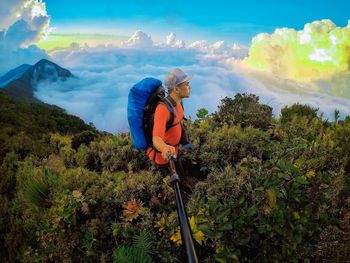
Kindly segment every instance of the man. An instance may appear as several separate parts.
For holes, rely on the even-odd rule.
[[[166,125],[170,118],[170,112],[166,105],[159,103],[156,108],[154,116],[153,136],[152,139],[154,147],[148,147],[147,152],[149,158],[159,165],[163,166],[169,162],[167,155],[169,153],[177,157],[178,153],[178,146],[180,142],[182,133],[182,126],[181,122],[183,121],[184,113],[181,103],[183,98],[188,98],[190,95],[190,86],[189,82],[192,77],[184,73],[181,69],[176,68],[169,72],[165,79],[164,83],[168,91],[169,96],[166,99],[173,108],[174,110],[174,119],[173,126],[166,130]]]

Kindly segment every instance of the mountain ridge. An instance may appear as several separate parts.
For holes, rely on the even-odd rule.
[[[1,89],[10,96],[18,100],[25,101],[33,103],[40,103],[41,101],[34,97],[34,92],[37,84],[44,81],[48,81],[55,82],[59,80],[61,81],[65,81],[70,78],[75,76],[68,70],[61,67],[57,64],[49,60],[45,59],[42,59],[33,65],[23,64],[16,68],[11,70],[1,77],[0,78],[0,89]]]

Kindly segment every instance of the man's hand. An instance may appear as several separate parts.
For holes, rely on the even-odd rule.
[[[174,147],[170,145],[167,145],[163,147],[162,156],[164,159],[168,160],[168,156],[167,156],[169,153],[174,156],[176,157],[176,154],[175,147]]]
[[[165,160],[168,160],[167,155],[169,153],[174,156],[176,157],[175,147],[170,145],[166,144],[162,138],[158,136],[153,136],[153,144],[158,151],[161,152],[162,156]]]

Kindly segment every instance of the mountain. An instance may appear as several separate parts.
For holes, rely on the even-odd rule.
[[[0,88],[3,87],[4,87],[11,82],[20,78],[28,69],[32,67],[33,66],[26,64],[24,64],[10,71],[0,78]]]
[[[34,93],[36,85],[41,82],[46,81],[54,82],[59,80],[64,81],[74,76],[71,72],[48,60],[43,59],[32,65],[24,64],[10,71],[0,78],[0,88],[6,92],[7,94],[16,99],[29,102],[36,102],[34,103],[41,102],[34,97]]]

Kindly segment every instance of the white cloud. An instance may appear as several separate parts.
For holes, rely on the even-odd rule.
[[[233,50],[240,50],[243,48],[241,47],[236,43],[234,43],[232,47]]]
[[[180,48],[185,48],[186,46],[186,45],[185,41],[181,40],[177,40],[176,38],[176,34],[175,33],[171,33],[167,36],[166,37],[166,41],[165,46]],[[162,43],[158,43],[157,46],[164,46],[164,44]]]
[[[207,52],[208,50],[208,46],[207,41],[203,40],[200,40],[196,41],[190,44],[189,47],[190,48],[196,49],[203,52]]]
[[[174,45],[175,43],[176,38],[176,34],[172,33],[171,33],[167,36],[166,37],[166,44],[170,46]]]
[[[350,57],[349,48],[350,50],[350,23],[344,27],[338,27],[328,18],[323,20],[305,24],[304,29],[299,31],[291,28],[277,28],[273,34],[259,34],[253,38],[251,46],[249,50],[249,55],[245,60],[246,63],[254,68],[299,81],[305,81],[305,82],[329,78],[337,74],[349,71]]]
[[[7,71],[23,63],[32,64],[43,58],[47,58],[48,56],[44,51],[32,45],[34,43],[46,35],[50,30],[49,25],[50,21],[50,17],[47,15],[45,3],[37,0],[14,0],[10,1],[0,1],[0,31],[0,40],[0,61],[5,61],[8,63],[1,63],[0,68],[0,74],[4,74]]]
[[[1,1],[0,6],[1,13],[0,14],[0,29],[2,29],[3,37],[4,42],[15,43],[15,47],[25,47],[40,39],[42,37],[49,33],[49,29],[50,17],[47,15],[45,3],[37,0],[14,0],[10,1]]]
[[[0,61],[6,61],[6,63],[0,63],[0,76],[4,75],[4,74],[10,70],[15,68],[23,64],[28,64],[32,65],[39,61],[40,59],[44,58],[49,59],[49,58],[45,51],[41,49],[34,45],[30,45],[29,47],[25,48],[20,48],[16,50],[10,50],[6,49],[6,50],[0,48]]]
[[[123,46],[135,48],[149,48],[153,47],[154,44],[153,41],[150,36],[145,33],[141,31],[136,31],[132,36],[132,37],[125,42],[122,43]]]
[[[180,48],[185,48],[186,44],[185,45],[185,41],[182,40],[178,40],[176,41],[174,46]]]
[[[224,61],[226,59],[230,59],[234,58],[237,59],[241,59],[245,58],[248,54],[248,48],[243,46],[241,46],[236,43],[235,42],[232,46],[228,46],[224,41],[218,41],[212,44],[208,44],[207,41],[203,40],[199,40],[194,42],[189,45],[189,49],[193,49],[206,53],[206,58]]]

